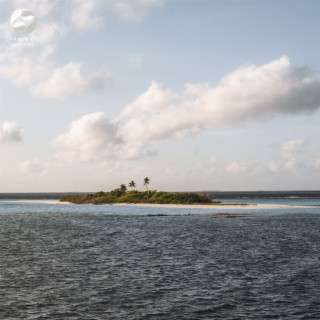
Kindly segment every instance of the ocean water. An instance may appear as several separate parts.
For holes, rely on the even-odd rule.
[[[214,209],[181,209],[70,205],[0,200],[0,319],[222,319],[320,319],[320,212],[319,199],[299,199],[305,203],[303,208],[270,209],[264,210],[232,209],[232,212],[250,213],[246,218],[216,218],[205,213],[213,213]],[[269,200],[276,205],[284,199]],[[264,199],[255,198],[258,203]]]

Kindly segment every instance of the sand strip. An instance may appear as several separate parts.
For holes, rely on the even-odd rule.
[[[134,207],[141,207],[158,208],[181,209],[217,209],[221,210],[226,209],[246,209],[250,210],[269,209],[291,209],[308,208],[312,208],[309,206],[286,205],[266,204],[223,204],[217,203],[219,204],[203,205],[197,204],[193,205],[185,204],[187,205],[181,204],[142,204],[136,203],[138,204],[130,203],[115,203],[113,204],[99,204],[99,206],[111,206]],[[49,200],[39,199],[21,199],[17,200],[5,200],[12,202],[42,204],[55,204],[68,205],[73,204],[68,202],[59,202],[59,200],[53,200],[47,199]]]
[[[205,205],[201,205],[195,204],[197,205],[171,204],[134,204],[130,203],[124,204],[116,203],[118,204],[112,204],[112,206],[141,207],[148,207],[177,209],[181,208],[182,209],[217,209],[221,210],[226,209],[250,209],[254,210],[261,209],[284,209],[305,208],[310,208],[310,206],[303,206],[285,205],[263,204],[219,204]],[[105,204],[110,205],[111,204]]]

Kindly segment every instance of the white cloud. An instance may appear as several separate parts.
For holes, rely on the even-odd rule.
[[[315,162],[315,167],[318,169],[320,169],[320,158],[318,158]]]
[[[123,110],[119,119],[123,124],[122,132],[128,135],[132,139],[147,140],[174,137],[181,137],[194,134],[208,127],[217,127],[247,120],[271,118],[283,114],[292,114],[312,111],[320,107],[320,80],[318,74],[306,67],[291,67],[288,57],[284,57],[261,66],[252,65],[238,69],[222,79],[218,85],[202,84],[186,84],[181,92],[176,92],[164,88],[159,84],[153,81],[149,88]]]
[[[37,55],[33,55],[27,54],[23,51],[23,47],[16,47],[10,46],[4,51],[0,54],[0,75],[10,80],[17,86],[28,86],[35,82],[40,80],[48,75],[52,67],[47,61],[49,55],[53,52],[53,48],[50,46],[45,47]]]
[[[163,5],[164,1],[162,0],[117,0],[111,2],[113,11],[122,21],[134,23],[139,22],[144,19],[153,8],[160,7]]]
[[[38,26],[35,30],[32,35],[36,40],[35,39],[35,44],[36,46],[43,45],[49,43],[52,45],[57,38],[60,38],[66,34],[69,30],[69,28],[64,24],[60,22],[61,23],[51,22],[47,22],[49,23],[42,24]]]
[[[12,34],[12,30],[9,24],[10,23],[5,22],[5,23],[0,24],[0,35],[1,39],[6,40],[6,41],[10,40],[10,38]]]
[[[38,17],[42,17],[48,15],[52,10],[54,6],[56,1],[48,0],[14,0],[13,3],[13,7],[16,8],[26,8],[30,10]]]
[[[283,144],[283,152],[285,157],[291,155],[302,147],[306,144],[306,140],[302,138],[298,138],[293,140],[287,141],[287,142]]]
[[[22,46],[16,46],[14,41],[10,39],[11,27],[9,31],[0,24],[0,33],[5,34],[6,45],[0,53],[0,76],[10,80],[15,86],[22,87],[26,87],[35,95],[44,98],[61,98],[81,94],[88,90],[98,91],[111,84],[114,76],[107,70],[99,70],[87,75],[81,74],[81,64],[76,62],[70,62],[58,67],[53,64],[50,60],[52,54],[56,48],[55,42],[66,34],[71,28],[58,20],[54,22],[48,21],[38,25],[32,35],[35,46],[31,48],[26,48]],[[47,15],[52,9],[51,2],[35,0],[27,3],[33,12],[35,7],[39,12],[38,16]],[[81,1],[85,6],[89,1]],[[16,4],[27,4],[22,1]],[[64,4],[61,9],[66,8]]]
[[[60,143],[67,145],[66,146],[80,150],[88,151],[92,151],[106,147],[116,145],[122,143],[122,139],[118,136],[117,126],[111,122],[105,117],[103,113],[99,112],[90,114],[84,116],[78,120],[72,122],[70,128],[68,132],[59,136],[55,142]]]
[[[103,19],[106,13],[113,13],[121,20],[125,22],[134,23],[141,22],[146,17],[147,17],[150,11],[155,8],[160,7],[164,4],[164,0],[103,0],[105,1],[97,0],[71,0],[70,14],[71,22],[75,28],[80,30],[100,27],[103,23]]]
[[[61,98],[81,94],[88,90],[99,91],[112,84],[113,80],[113,76],[111,72],[104,70],[97,71],[90,75],[83,75],[81,72],[81,64],[72,62],[65,65],[57,69],[49,60],[50,55],[55,51],[53,45],[44,45],[36,54],[26,53],[23,47],[16,47],[10,46],[4,52],[0,53],[0,75],[10,80],[15,85],[20,87],[24,86],[29,87],[33,95],[45,98]]]
[[[74,26],[78,29],[86,29],[98,27],[101,23],[102,21],[102,17],[98,15],[98,9],[99,1],[95,0],[85,0],[87,1],[79,0],[73,0],[72,2],[71,15],[71,22],[72,20]]]
[[[18,141],[22,141],[22,134],[23,130],[21,126],[20,126],[15,122],[2,122],[4,123],[0,124],[0,143],[14,142]]]
[[[96,113],[88,114],[79,119],[72,122],[69,131],[58,136],[54,142],[55,146],[61,150],[57,155],[57,157],[69,162],[80,161],[106,161],[112,159],[136,159],[145,157],[152,154],[147,148],[146,144],[138,141],[127,141],[119,134],[117,125],[111,121],[108,120],[103,113],[98,112]]]
[[[56,47],[56,41],[75,28],[79,30],[98,27],[102,24],[102,18],[106,12],[113,13],[125,21],[139,21],[146,16],[151,9],[162,5],[163,0],[113,0],[109,1],[93,0],[73,0],[57,5],[56,1],[46,0],[16,0],[14,1],[4,1],[4,6],[10,10],[21,7],[25,7],[32,11],[38,19],[38,25],[31,35],[36,39],[34,48],[17,47],[11,38],[15,34],[9,23],[0,24],[0,35],[5,41],[5,45],[0,54],[0,76],[10,80],[14,85],[27,87],[34,95],[46,98],[58,98],[80,94],[87,90],[101,90],[112,82],[113,75],[108,71],[102,69],[87,76],[80,73],[80,64],[75,61],[70,61],[60,66],[56,66],[49,60]],[[142,62],[142,57],[137,55],[130,58],[131,65],[139,66]]]
[[[192,105],[180,105],[179,99],[178,95],[171,91],[162,89],[161,85],[153,81],[147,91],[142,94],[132,103],[128,105],[120,115],[120,120],[125,119],[129,120],[123,124],[122,132],[134,139],[148,140],[149,139],[159,139],[171,137],[179,138],[188,135],[196,133],[201,130],[201,122],[197,121],[195,114],[196,110],[193,110]]]
[[[282,147],[283,153],[286,157],[286,155],[290,155],[295,152],[306,144],[306,141],[302,138],[296,138],[298,139],[290,140],[284,143]]]
[[[35,174],[44,175],[48,172],[47,171],[44,166],[42,161],[38,158],[36,158],[30,161],[29,160],[22,162],[19,166],[19,171],[25,174]]]
[[[298,173],[302,168],[307,166],[309,162],[307,156],[306,158],[307,152],[306,154],[305,148],[307,144],[306,140],[302,138],[297,138],[284,142],[281,147],[281,152],[279,156],[271,161],[267,166],[269,172],[274,173],[279,173],[287,171],[294,173]]]
[[[240,163],[235,161],[231,163],[226,167],[226,171],[229,173],[236,174],[244,173],[248,171],[248,167],[246,163]]]
[[[54,71],[50,78],[45,81],[38,84],[33,88],[32,93],[37,96],[45,98],[62,98],[68,96],[73,96],[83,92],[89,89],[98,89],[103,88],[108,85],[112,82],[112,73],[105,71],[96,73],[88,77],[84,77],[80,72],[81,68],[81,64],[75,63],[70,63]]]
[[[272,173],[276,173],[280,171],[281,167],[278,162],[277,162],[273,160],[273,161],[270,162],[268,166],[268,168]]]
[[[298,139],[288,141],[288,142],[284,143],[282,148],[283,154],[284,163],[284,167],[289,170],[295,170],[300,167],[303,166],[303,162],[298,160],[300,157],[299,153],[301,152],[302,148],[306,145],[306,141],[302,138],[298,138]]]

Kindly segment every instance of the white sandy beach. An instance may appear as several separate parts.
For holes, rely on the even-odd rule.
[[[22,199],[18,200],[7,200],[5,201],[12,202],[27,203],[44,204],[61,204],[63,203],[58,200],[54,199],[55,200],[45,199]],[[64,203],[62,204],[66,204],[68,203]]]
[[[308,206],[286,205],[264,204],[222,204],[202,205],[166,204],[145,204],[123,203],[116,203],[112,204],[102,204],[98,206],[114,206],[137,207],[142,207],[159,208],[182,209],[233,209],[242,208],[254,210],[261,209],[261,210],[266,209],[285,209],[306,208]],[[27,203],[50,204],[55,205],[53,204],[66,205],[73,205],[72,203],[66,202],[61,202],[57,200],[31,199],[33,200],[9,200],[15,202]]]
[[[133,204],[130,203],[126,204],[111,204],[114,206],[122,206],[145,207],[149,207],[168,208],[175,209],[173,208],[198,209],[234,209],[238,208],[253,209],[285,209],[302,208],[306,208],[307,206],[282,205],[264,204],[224,204],[202,205],[186,205],[180,204],[182,205],[176,204]]]

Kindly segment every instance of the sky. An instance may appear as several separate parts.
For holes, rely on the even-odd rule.
[[[0,0],[0,192],[89,192],[113,189],[134,179],[138,189],[144,189],[143,178],[150,177],[150,189],[174,191],[229,190],[320,190],[320,40],[320,1],[314,0],[89,0]],[[28,14],[22,15],[19,9],[27,9]]]

